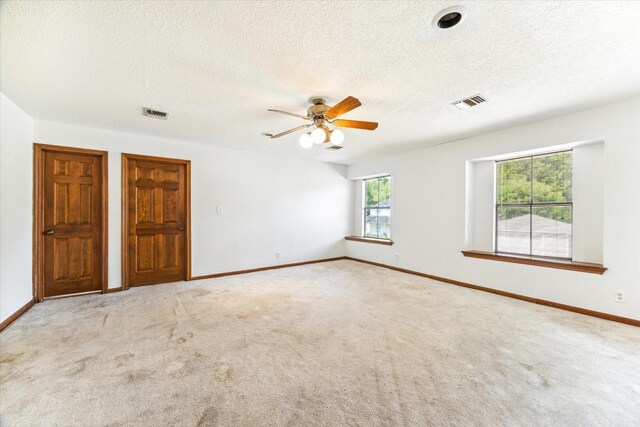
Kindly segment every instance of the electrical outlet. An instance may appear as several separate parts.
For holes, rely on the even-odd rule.
[[[275,252],[275,259],[280,259],[280,252]]]
[[[221,206],[217,206],[216,211],[217,214],[223,214],[223,207]]]
[[[399,259],[399,254],[395,254],[395,261],[397,262]]]
[[[620,290],[616,290],[618,291],[615,291],[615,295],[614,298],[615,302],[620,303],[626,303],[626,301],[624,291]]]

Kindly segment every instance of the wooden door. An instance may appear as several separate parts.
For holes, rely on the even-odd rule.
[[[35,254],[35,268],[42,273],[42,283],[35,293],[38,300],[50,297],[103,290],[106,279],[106,251],[104,251],[106,236],[106,189],[102,187],[106,184],[106,153],[69,148],[60,151],[44,146],[36,146],[36,161],[37,179],[36,184],[38,201],[36,199],[36,248],[41,248],[43,252]],[[38,170],[38,161],[43,162]]]
[[[151,158],[141,156],[123,155],[123,167],[126,167],[127,187],[126,221],[127,233],[127,272],[125,282],[129,286],[133,286],[187,280],[188,257],[187,252],[188,240],[187,236],[188,220],[188,162],[174,159]]]

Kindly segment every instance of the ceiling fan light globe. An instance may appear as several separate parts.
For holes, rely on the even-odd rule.
[[[320,144],[324,143],[326,139],[326,135],[325,131],[321,128],[315,128],[311,133],[311,140],[316,144]]]
[[[301,147],[304,148],[311,148],[313,144],[313,142],[309,133],[305,133],[300,136],[299,142]]]
[[[330,136],[330,140],[333,145],[340,145],[344,142],[345,136],[343,132],[338,129],[336,129],[332,131]]]

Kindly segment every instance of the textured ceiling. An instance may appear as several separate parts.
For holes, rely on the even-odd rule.
[[[351,163],[359,159],[438,143],[640,94],[640,2],[479,1],[441,2],[96,2],[3,2],[0,6],[0,89],[34,117],[142,133],[340,163]],[[263,131],[277,133],[305,122],[266,111],[268,107],[303,113],[310,95],[325,95],[330,105],[350,94],[360,99],[363,106],[342,118],[378,121],[381,126],[374,132],[347,129],[344,150],[300,149],[297,133],[274,141],[260,135]],[[462,4],[468,12],[465,21],[448,31],[432,29],[430,20],[443,8]],[[465,111],[458,111],[448,103],[480,92],[490,102]],[[152,120],[141,115],[143,105],[170,112],[168,121]]]

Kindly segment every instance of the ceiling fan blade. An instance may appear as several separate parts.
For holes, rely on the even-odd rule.
[[[367,130],[374,130],[378,127],[378,123],[374,122],[363,121],[349,120],[337,119],[331,123],[335,125],[341,127],[353,128]]]
[[[323,115],[327,118],[332,119],[344,114],[360,106],[361,104],[359,100],[351,96],[349,96],[337,104],[327,110]]]
[[[291,116],[301,118],[307,120],[311,120],[309,117],[302,115],[294,113],[287,112],[279,110],[273,109],[268,109],[267,111],[275,112]]]
[[[278,138],[285,135],[289,134],[308,127],[313,126],[313,124],[306,124],[301,126],[285,131],[278,134],[263,133],[263,135],[270,137],[271,139]]]

